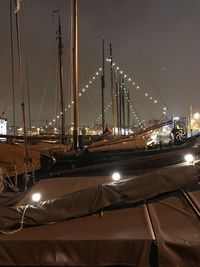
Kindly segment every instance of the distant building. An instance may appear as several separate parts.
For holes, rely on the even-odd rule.
[[[7,120],[3,118],[0,118],[0,135],[7,135]],[[6,138],[0,138],[1,141],[6,141]]]

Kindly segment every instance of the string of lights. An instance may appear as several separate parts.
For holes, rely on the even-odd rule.
[[[113,64],[114,70],[121,74],[128,83],[131,86],[138,91],[140,90],[144,91],[144,97],[152,103],[155,104],[159,103],[158,102],[158,100],[149,93],[149,89],[148,91],[140,86],[138,82],[134,81],[136,80],[132,78],[126,74],[125,73],[123,69],[121,68],[114,62]],[[162,114],[165,115],[166,115],[167,111],[167,109],[164,105],[162,108]],[[108,58],[107,57],[106,62],[110,63],[112,59]]]
[[[100,67],[91,78],[85,85],[85,86],[80,89],[82,90],[79,90],[79,95],[78,93],[79,97],[85,96],[83,95],[87,94],[88,90],[95,81],[100,74],[101,76],[102,68]],[[46,125],[46,129],[49,126],[55,125],[57,121],[58,120],[59,120],[62,114],[62,112],[59,113],[52,119],[48,122],[48,125]],[[65,112],[70,111],[74,103],[73,99],[70,104],[68,104],[65,108]]]
[[[157,104],[158,100],[154,97],[149,94],[149,92],[140,86],[138,82],[137,82],[125,73],[120,67],[115,64],[117,63],[113,63],[114,70],[123,75],[124,79],[131,86],[135,88],[133,89],[139,90],[143,90],[145,98],[155,104]],[[86,84],[79,91],[79,97],[81,97],[87,94],[89,89],[95,81],[100,74],[101,76],[102,68],[100,67]],[[140,120],[136,112],[133,107],[133,104],[130,98],[127,94],[127,92],[125,88],[124,88],[127,100],[128,101],[130,102],[130,109],[133,115],[133,116],[137,123],[135,127],[141,126],[141,128],[146,127],[146,121],[144,120],[140,121]],[[62,112],[58,113],[53,119],[48,122],[48,125],[44,126],[47,128],[49,126],[56,125],[56,123],[60,118],[62,114]],[[70,111],[74,103],[74,101],[70,101],[72,102],[65,107],[65,112]],[[105,112],[106,112],[112,107],[112,103],[109,103],[106,107],[104,111]],[[162,109],[162,114],[166,116],[167,110],[167,108],[163,106]],[[102,117],[101,113],[94,122],[99,123]],[[110,63],[111,59],[107,57],[106,62]]]
[[[104,110],[105,114],[112,106],[112,102],[110,102],[106,107]],[[101,114],[99,115],[98,115],[97,119],[95,121],[96,123],[100,123],[99,122],[102,118],[102,114]]]

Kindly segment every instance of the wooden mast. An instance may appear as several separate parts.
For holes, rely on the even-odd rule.
[[[112,116],[113,130],[113,134],[115,134],[116,126],[116,112],[115,97],[115,91],[113,81],[113,61],[112,50],[112,46],[110,42],[110,65],[111,81],[111,91],[112,107]]]
[[[125,135],[125,85],[124,76],[122,76],[122,123],[123,135]]]
[[[101,86],[102,102],[102,133],[104,132],[105,126],[105,118],[104,114],[105,116],[104,107],[104,98],[105,82],[105,62],[104,49],[105,51],[104,46],[104,38],[102,41],[102,71],[101,82]]]
[[[25,162],[28,163],[32,160],[31,159],[29,156],[27,145],[27,133],[26,122],[25,111],[24,94],[23,74],[22,65],[21,47],[21,43],[19,29],[19,24],[18,11],[16,11],[15,14],[16,18],[16,22],[17,38],[18,57],[19,65],[19,78],[20,82],[21,98],[21,105],[22,109],[23,125],[24,137],[25,155]]]
[[[59,75],[60,93],[60,98],[61,122],[61,132],[62,144],[64,144],[65,132],[65,107],[64,103],[63,88],[63,66],[62,62],[63,48],[62,38],[61,27],[60,18],[60,14],[58,14],[58,40],[59,40],[58,44],[58,48],[59,64]]]
[[[73,140],[73,146],[74,150],[77,150],[79,146],[78,143],[78,99],[78,0],[73,0],[73,87],[74,107],[74,121]]]
[[[15,141],[16,133],[16,126],[15,109],[15,94],[14,77],[14,55],[13,51],[14,53],[13,44],[13,17],[12,13],[13,11],[12,4],[12,0],[10,0],[10,30],[11,46],[11,63],[12,79],[12,94],[13,110],[13,131],[14,139]]]
[[[119,132],[121,136],[122,132],[122,74],[120,74],[119,77],[119,97],[118,95],[119,99]]]
[[[115,69],[115,93],[116,109],[116,118],[117,116],[116,121],[117,133],[119,136],[119,124],[120,126],[119,119],[119,90],[118,75],[118,69]]]

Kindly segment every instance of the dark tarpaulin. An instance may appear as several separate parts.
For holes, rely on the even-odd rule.
[[[23,198],[18,202],[18,206],[23,205],[31,204],[33,202],[32,199],[32,195],[38,191],[41,195],[41,201],[46,201],[44,200],[59,198],[67,194],[78,191],[95,186],[97,186],[105,183],[109,183],[113,182],[112,177],[94,176],[90,177],[68,177],[62,178],[64,177],[59,177],[48,179],[41,180],[35,184]],[[129,177],[123,177],[123,179],[127,179]]]
[[[152,220],[155,231],[158,244],[158,259],[160,266],[171,267],[175,267],[179,266],[184,267],[200,267],[200,223],[199,219],[195,214],[183,193],[179,191],[170,195],[166,198],[155,202],[150,204],[149,207]],[[198,195],[200,198],[200,188],[199,186]]]
[[[137,178],[113,184],[115,189],[112,195],[123,194],[122,201],[137,202],[121,209],[117,206],[111,210],[105,210],[102,217],[100,213],[52,224],[24,228],[20,231],[11,235],[0,234],[0,266],[7,266],[122,266],[145,267],[195,267],[200,267],[200,229],[199,218],[182,192],[194,197],[196,205],[199,205],[200,195],[200,189],[198,185],[198,167],[186,166],[185,167],[173,168],[149,175],[144,175]],[[67,193],[64,197],[76,194],[75,191],[84,192],[99,187],[94,185],[100,184],[101,180],[85,179],[86,186],[78,179],[74,178],[74,186],[72,179],[68,183],[66,178],[60,178],[58,189],[56,179],[49,180],[51,184],[48,189],[48,180],[40,182],[40,186],[36,185],[19,203],[28,204],[32,193],[46,190],[46,198],[53,196],[59,199],[63,195]],[[111,191],[102,191],[102,195],[98,199],[106,203],[109,199],[106,194]],[[148,198],[155,197],[142,204],[139,200]],[[186,186],[195,185],[195,189],[187,189]],[[74,204],[75,209],[87,205],[82,203],[78,207]],[[95,207],[98,203],[91,203],[90,208]],[[58,210],[51,209],[52,214]],[[70,194],[70,186],[74,193]],[[111,190],[112,185],[107,186]],[[40,209],[44,211],[44,205]],[[164,194],[158,196],[159,192]]]
[[[23,199],[26,194],[27,196],[27,192],[7,192],[3,193],[0,193],[0,207],[7,207],[11,206],[10,207],[15,205],[20,202],[19,201]]]
[[[48,225],[26,228],[16,234],[10,235],[0,235],[0,265],[4,266],[8,265],[29,266],[114,266],[118,265],[123,266],[152,267],[156,267],[157,256],[155,257],[156,251],[156,247],[153,241],[148,227],[145,210],[143,206],[137,207],[105,212],[102,218],[97,214],[93,216],[79,218],[59,223]]]
[[[91,214],[109,207],[119,204],[134,203],[146,200],[160,194],[179,189],[198,182],[198,178],[199,168],[195,166],[181,166],[176,168],[170,168],[155,172],[151,174],[146,174],[141,176],[120,181],[121,182],[99,185],[101,186],[96,186],[68,194],[60,198],[45,201],[24,207],[24,206],[9,207],[5,208],[0,208],[0,230],[8,229],[16,226],[20,224],[22,217],[24,217],[23,221],[25,225],[35,225],[61,221],[87,215]]]

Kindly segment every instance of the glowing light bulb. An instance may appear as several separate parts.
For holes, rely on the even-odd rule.
[[[41,198],[41,194],[39,193],[34,193],[32,196],[32,200],[35,202],[39,202]]]
[[[194,156],[191,154],[186,154],[184,157],[185,160],[187,165],[192,164],[194,161]]]
[[[121,176],[120,173],[116,172],[112,174],[112,178],[115,182],[116,181],[120,180]]]

